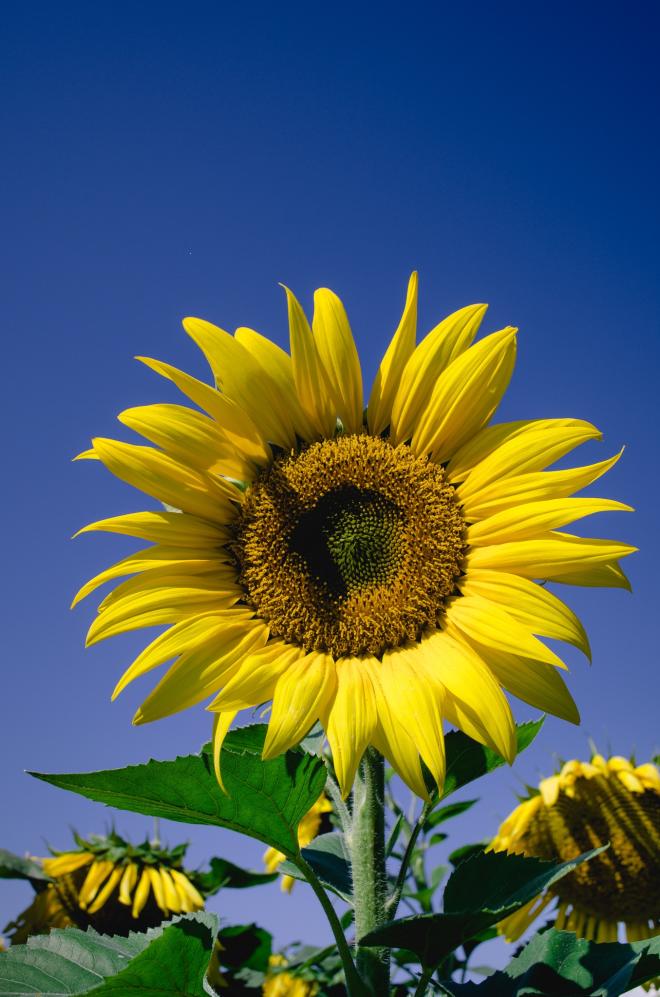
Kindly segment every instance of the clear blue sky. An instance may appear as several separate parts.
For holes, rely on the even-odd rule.
[[[564,590],[592,637],[594,665],[571,655],[571,687],[584,715],[580,730],[551,720],[537,744],[516,766],[481,786],[483,803],[455,825],[454,845],[493,832],[521,783],[550,772],[554,755],[585,755],[589,735],[603,748],[647,758],[657,746],[658,488],[656,389],[658,381],[658,7],[650,3],[296,4],[156,3],[21,3],[4,6],[1,44],[3,167],[4,466],[2,759],[3,793],[0,846],[43,854],[43,838],[64,848],[70,823],[83,833],[101,829],[111,812],[27,778],[22,768],[60,771],[112,766],[196,750],[210,732],[202,709],[134,730],[129,719],[151,682],[137,683],[111,707],[110,690],[144,638],[129,636],[83,650],[92,602],[70,613],[67,605],[81,582],[131,547],[114,537],[70,535],[89,520],[142,507],[140,497],[90,463],[70,464],[92,435],[125,434],[114,418],[125,407],[174,397],[131,357],[152,355],[201,374],[205,368],[180,326],[181,316],[196,313],[230,329],[245,323],[284,341],[283,280],[309,305],[314,287],[330,285],[346,302],[369,378],[398,318],[410,269],[420,270],[422,331],[447,312],[474,301],[490,301],[487,332],[510,322],[521,327],[519,362],[501,417],[577,416],[597,422],[606,436],[579,460],[605,458],[627,443],[627,453],[596,491],[632,503],[638,512],[593,519],[593,535],[621,537],[642,547],[628,565],[635,592]],[[257,918],[281,940],[322,941],[328,933],[313,898],[299,885],[294,903],[272,886],[257,893],[225,892],[214,905],[231,920]],[[258,866],[261,846],[233,834],[171,825],[165,830],[172,843],[189,836],[193,862],[212,852]],[[15,914],[30,894],[21,884],[1,884],[0,922]],[[148,820],[119,813],[118,828],[142,835]],[[519,703],[520,720],[533,712]]]

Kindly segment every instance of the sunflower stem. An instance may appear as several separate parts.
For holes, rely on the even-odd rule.
[[[387,890],[385,844],[384,795],[384,764],[382,756],[372,748],[368,748],[360,764],[353,789],[353,817],[350,839],[355,915],[356,949],[357,969],[371,993],[379,997],[389,993],[389,950],[361,945],[360,939],[384,923],[388,918],[386,910]]]
[[[411,861],[419,835],[437,799],[437,797],[425,803],[419,817],[413,827],[408,840],[393,892],[386,902],[386,908],[389,920],[394,918],[403,892]]]

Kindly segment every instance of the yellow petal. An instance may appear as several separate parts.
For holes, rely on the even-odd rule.
[[[222,524],[231,521],[235,515],[233,502],[240,502],[240,493],[234,486],[222,478],[197,471],[152,448],[132,445],[108,439],[97,438],[93,441],[95,450],[104,464],[115,476],[166,504],[191,514]]]
[[[333,763],[342,794],[346,799],[352,787],[357,767],[370,740],[377,722],[376,703],[370,675],[363,658],[347,657],[336,661],[337,690],[329,712],[329,718],[323,720],[332,752]]]
[[[241,615],[235,612],[229,611],[224,615],[213,614],[183,620],[175,624],[162,633],[143,650],[121,677],[112,694],[113,701],[133,680],[186,651],[193,649],[198,651],[217,639],[218,635]],[[248,610],[243,618],[249,620],[251,615]]]
[[[493,466],[501,461],[508,474],[519,474],[526,470],[539,470],[558,459],[559,454],[538,465],[529,467],[524,464],[525,453],[521,454],[517,448],[507,449],[489,464],[486,460],[496,451],[516,438],[534,436],[541,431],[548,431],[555,434],[546,441],[550,449],[554,443],[567,446],[563,453],[567,453],[586,439],[601,438],[601,434],[594,426],[582,420],[570,419],[546,419],[542,420],[525,420],[491,425],[482,429],[463,445],[452,457],[447,468],[449,480],[455,485],[480,470],[478,481],[480,488],[487,482],[483,479],[498,480],[498,475]],[[532,449],[532,454],[542,456],[545,450],[536,444]],[[578,430],[574,437],[571,430]],[[483,469],[479,468],[483,463],[487,466]]]
[[[119,891],[119,902],[128,906],[132,906],[132,894],[137,880],[139,869],[135,863],[130,862],[125,868],[121,881]]]
[[[181,910],[181,901],[169,871],[163,865],[158,869],[162,885],[164,901],[168,912],[179,913]]]
[[[445,462],[490,419],[498,405],[508,385],[515,358],[515,337],[517,330],[511,327],[485,337],[454,360],[438,378],[430,400],[421,416],[412,438],[411,449],[419,456],[431,455],[434,461]]]
[[[270,448],[249,414],[227,396],[201,381],[165,363],[145,357],[137,357],[141,362],[171,381],[191,400],[210,415],[219,425],[227,438],[245,458],[259,465],[267,464],[273,458]]]
[[[413,645],[386,652],[380,664],[374,663],[373,671],[377,672],[385,697],[395,710],[399,721],[406,729],[440,790],[443,786],[446,766],[442,725],[442,709],[443,696],[439,685],[433,687],[426,679],[422,666],[423,654],[419,647]]]
[[[477,304],[463,308],[447,317],[430,331],[416,348],[405,366],[392,408],[391,436],[394,446],[411,438],[420,416],[430,400],[434,384],[447,366],[470,346],[478,330],[487,309],[487,305]]]
[[[133,897],[132,916],[137,919],[142,911],[147,902],[149,896],[151,883],[149,874],[147,868],[144,868]]]
[[[305,652],[300,648],[276,639],[247,656],[236,673],[227,683],[219,694],[206,708],[211,711],[220,711],[249,708],[272,699],[278,679],[294,662],[303,657]]]
[[[95,913],[103,907],[119,883],[124,871],[122,867],[115,867],[103,887],[98,893],[94,901],[88,908],[88,912],[90,915]]]
[[[97,521],[82,528],[74,536],[93,531],[117,533],[172,546],[192,547],[219,546],[230,538],[226,528],[180,512],[153,511],[126,514]]]
[[[455,627],[469,638],[488,648],[496,648],[505,652],[515,652],[522,656],[537,659],[562,668],[566,667],[559,657],[534,636],[527,627],[517,621],[499,605],[481,596],[475,594],[460,596],[452,600],[448,606],[446,616],[447,630],[450,626]]]
[[[388,761],[400,777],[414,793],[423,799],[428,799],[428,793],[422,771],[419,752],[411,736],[396,717],[396,705],[389,702],[379,679],[380,669],[375,661],[370,669],[378,713],[378,723],[372,735],[372,744]]]
[[[559,671],[542,661],[536,661],[529,658],[491,648],[479,650],[488,666],[502,685],[511,693],[523,701],[546,712],[575,724],[580,722],[579,711]]]
[[[295,431],[287,408],[288,400],[279,390],[277,384],[244,347],[227,332],[203,320],[195,318],[186,318],[183,322],[184,328],[206,356],[218,384],[224,393],[244,411],[249,413],[263,438],[287,449],[295,445]]]
[[[205,472],[221,475],[241,481],[251,481],[255,475],[255,467],[241,455],[223,433],[217,423],[208,417],[187,407],[173,404],[154,404],[125,409],[118,417],[120,422],[141,435],[177,460]]]
[[[436,632],[420,641],[424,671],[431,681],[440,682],[446,691],[443,708],[450,720],[471,736],[491,747],[511,764],[517,754],[515,725],[509,705],[497,682],[485,663],[472,647],[442,632]]]
[[[276,344],[251,328],[241,327],[235,330],[235,338],[253,357],[257,362],[276,382],[280,395],[286,398],[290,416],[297,436],[309,443],[318,438],[318,433],[303,410],[297,395],[293,374],[292,358]]]
[[[472,495],[467,494],[463,499],[463,511],[467,521],[476,521],[514,506],[534,501],[567,497],[573,493],[586,487],[604,474],[618,461],[624,450],[608,459],[588,466],[557,471],[539,471],[499,478]]]
[[[273,706],[263,751],[263,759],[272,758],[284,752],[301,741],[321,715],[325,713],[335,693],[337,681],[335,663],[331,655],[318,652],[311,652],[288,668],[278,680],[273,699]]]
[[[363,396],[361,368],[350,325],[343,304],[336,294],[329,289],[321,288],[316,291],[314,297],[314,313],[312,325],[315,340],[320,358],[328,378],[330,395],[337,413],[347,433],[357,433],[362,429],[363,415]]]
[[[553,579],[584,571],[603,564],[608,565],[634,552],[637,548],[620,542],[603,539],[583,538],[553,531],[541,538],[499,544],[471,550],[467,558],[467,571],[473,568],[491,568],[518,574],[528,578]],[[605,584],[601,579],[592,584]],[[587,581],[575,584],[591,584]]]
[[[467,534],[467,543],[473,547],[530,539],[577,520],[601,512],[624,511],[633,511],[631,507],[613,500],[581,497],[543,500],[518,505],[495,514],[468,527]]]
[[[409,280],[405,305],[401,320],[387,349],[373,383],[368,404],[368,423],[370,434],[379,436],[390,423],[392,407],[404,368],[415,348],[417,313],[418,280],[417,273],[413,272]]]
[[[171,869],[170,872],[173,879],[177,886],[181,888],[187,895],[193,906],[193,910],[203,908],[204,904],[204,899],[185,874],[176,869]]]
[[[584,442],[602,437],[599,430],[591,424],[580,420],[557,419],[536,421],[520,424],[511,424],[517,427],[479,460],[471,470],[462,472],[462,482],[458,490],[460,501],[465,504],[470,499],[477,499],[485,488],[506,478],[543,470]],[[461,478],[459,463],[459,472],[449,469],[449,478],[455,485]],[[494,430],[502,427],[487,427]],[[486,430],[483,435],[488,439]]]
[[[287,299],[290,335],[290,347],[294,380],[299,401],[305,414],[320,436],[331,439],[335,434],[337,414],[331,391],[329,378],[320,356],[318,346],[301,305],[290,290],[285,287]]]
[[[146,870],[149,876],[150,883],[157,905],[166,917],[169,912],[165,900],[163,884],[158,871],[154,866],[147,866]]]
[[[503,606],[510,615],[537,636],[553,638],[565,641],[580,649],[590,660],[591,654],[587,635],[577,616],[556,596],[545,588],[526,578],[504,572],[485,569],[473,569],[459,583],[462,592],[467,595],[474,594],[479,595]]]
[[[94,858],[93,854],[89,852],[73,853],[66,853],[60,856],[43,859],[42,864],[44,871],[49,877],[56,878],[72,872],[92,862]]]
[[[89,869],[78,895],[78,903],[84,910],[94,898],[98,890],[113,870],[113,863],[105,860],[98,860],[93,862]]]
[[[218,690],[225,680],[226,673],[235,671],[245,655],[264,644],[268,637],[268,628],[258,621],[243,621],[230,623],[202,645],[182,654],[166,673],[138,710],[133,721],[135,725],[150,722],[173,714],[198,703]]]
[[[215,714],[213,724],[213,738],[212,736],[214,770],[217,781],[223,791],[226,792],[221,773],[221,751],[224,740],[239,710],[230,710],[223,712],[219,712]]]

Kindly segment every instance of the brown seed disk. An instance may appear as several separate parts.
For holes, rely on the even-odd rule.
[[[309,650],[324,650],[337,657],[367,653],[378,655],[409,640],[418,640],[426,628],[438,626],[447,597],[453,594],[465,553],[465,525],[453,490],[440,466],[416,457],[407,446],[392,447],[385,439],[353,434],[318,443],[277,460],[246,492],[234,548],[248,600],[270,625],[272,634]]]

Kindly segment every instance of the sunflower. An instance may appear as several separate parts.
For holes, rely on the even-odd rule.
[[[53,880],[46,888],[38,893],[33,902],[8,928],[13,931],[12,943],[25,941],[28,935],[46,933],[55,927],[64,927],[75,924],[82,928],[93,927],[102,933],[127,935],[131,931],[141,931],[158,924],[176,914],[196,911],[204,907],[204,898],[193,882],[195,875],[182,870],[181,861],[186,849],[184,845],[170,850],[161,848],[148,841],[134,847],[114,832],[106,836],[92,836],[86,840],[76,836],[78,849],[57,853],[41,861],[44,871]]]
[[[620,922],[629,941],[648,938],[660,932],[660,774],[653,763],[636,766],[623,757],[594,755],[589,763],[573,760],[566,763],[559,773],[540,782],[539,790],[521,803],[502,824],[490,847],[495,850],[565,861],[575,858],[582,852],[609,843],[609,849],[579,867],[499,925],[508,942],[517,940],[546,907],[558,900],[554,927],[597,941],[616,941]]]
[[[595,586],[629,586],[618,560],[636,549],[618,541],[577,537],[558,528],[593,513],[630,509],[615,500],[570,496],[602,476],[621,456],[570,469],[544,470],[582,443],[601,437],[593,424],[560,418],[490,424],[515,366],[516,329],[509,327],[474,341],[487,306],[471,305],[445,318],[416,346],[417,276],[412,274],[402,317],[376,374],[365,411],[359,360],[344,306],[330,289],[317,290],[311,328],[298,300],[287,290],[290,354],[248,327],[231,334],[198,318],[182,323],[211,365],[215,387],[158,360],[139,358],[199,408],[169,403],[129,408],[118,419],[153,445],[146,446],[98,438],[82,457],[101,461],[113,474],[164,504],[165,510],[142,511],[105,519],[83,528],[131,535],[152,543],[92,578],[78,593],[75,603],[106,582],[132,575],[103,598],[86,643],[144,627],[167,626],[132,663],[115,687],[115,697],[134,679],[171,661],[170,667],[136,713],[134,723],[154,721],[211,698],[217,773],[222,741],[238,711],[273,700],[263,758],[275,757],[300,741],[318,719],[326,731],[342,792],[348,795],[364,748],[372,744],[419,796],[427,796],[421,761],[441,787],[445,771],[443,720],[513,760],[516,730],[504,689],[531,705],[577,724],[579,714],[560,672],[566,665],[539,637],[563,640],[590,654],[586,634],[575,613],[536,580]]]
[[[263,997],[314,997],[318,992],[318,987],[316,983],[297,977],[285,971],[280,971],[287,966],[287,958],[278,954],[274,954],[269,957],[269,968],[281,970],[276,973],[269,972],[263,985]]]
[[[323,792],[301,821],[298,827],[298,843],[301,848],[306,847],[320,833],[324,817],[332,811],[332,805]],[[286,858],[285,854],[270,846],[264,854],[263,859],[265,867],[267,873],[276,872],[279,866]],[[288,893],[292,890],[295,880],[290,875],[283,875],[281,881],[281,890]]]

